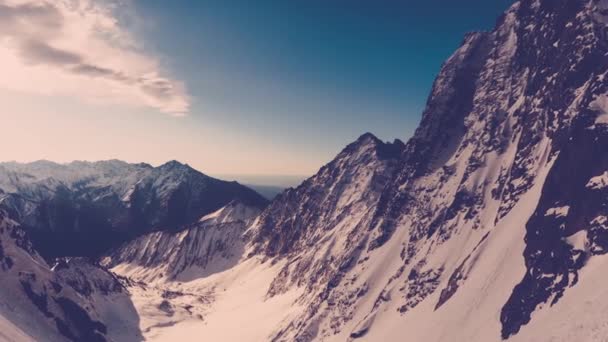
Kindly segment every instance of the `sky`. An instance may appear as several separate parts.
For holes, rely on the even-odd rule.
[[[1,160],[26,162],[42,159],[57,161],[122,159],[131,162],[146,162],[156,165],[176,159],[211,175],[311,175],[364,132],[372,132],[383,140],[408,139],[417,126],[434,78],[444,60],[459,46],[466,32],[492,29],[498,16],[511,4],[511,0],[412,1],[400,0],[171,0],[0,0],[0,123]]]

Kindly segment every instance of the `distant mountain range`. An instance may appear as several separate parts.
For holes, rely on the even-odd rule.
[[[262,208],[267,204],[267,200],[254,191],[235,182],[222,181],[205,175],[187,165],[174,161],[155,167],[145,164],[130,164],[120,161],[113,160],[98,162],[75,162],[68,164],[61,164],[45,161],[40,161],[27,164],[11,163],[0,163],[0,206],[25,227],[37,248],[44,257],[73,256],[95,256],[111,247],[138,235],[155,230],[174,230],[193,222],[235,200]]]

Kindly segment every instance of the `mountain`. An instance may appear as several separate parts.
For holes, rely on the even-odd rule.
[[[145,164],[130,164],[120,161],[112,160],[99,162],[75,162],[68,164],[58,164],[46,161],[40,161],[28,164],[0,163],[0,205],[8,211],[13,219],[21,223],[30,235],[38,251],[47,258],[62,256],[96,256],[119,243],[141,234],[155,230],[172,230],[193,222],[236,199],[252,205],[262,207],[268,202],[254,191],[235,182],[225,182],[205,175],[184,164],[174,161],[155,167]]]
[[[371,134],[364,134],[298,187],[284,191],[267,206],[235,197],[201,215],[191,201],[210,180],[176,162],[156,169],[146,165],[109,166],[100,174],[99,165],[85,164],[61,173],[45,162],[27,166],[28,173],[11,164],[4,165],[4,206],[12,210],[10,224],[38,222],[40,202],[21,198],[40,199],[60,191],[90,204],[105,203],[117,231],[130,227],[117,224],[125,221],[138,228],[138,236],[103,254],[100,265],[80,259],[68,260],[67,272],[63,261],[51,271],[30,247],[10,247],[23,263],[17,268],[8,267],[0,300],[9,301],[15,295],[28,305],[0,312],[0,323],[12,340],[49,330],[49,336],[77,340],[83,337],[133,336],[158,341],[205,339],[227,341],[484,341],[604,341],[608,333],[604,319],[608,302],[608,207],[608,0],[519,0],[500,17],[493,31],[468,33],[461,46],[442,66],[427,102],[419,128],[408,142],[383,142]],[[128,308],[126,316],[102,314],[114,306],[104,304],[110,300],[99,290],[100,297],[87,296],[87,288],[108,289],[108,283]],[[77,319],[64,309],[51,281],[55,278],[74,303]],[[16,271],[36,267],[36,282]],[[65,201],[47,207],[46,212],[57,213]],[[60,328],[51,323],[65,321],[70,335]],[[21,318],[31,312],[38,321],[24,322]]]
[[[106,266],[111,268],[123,265],[118,273],[128,273],[130,278],[142,282],[151,283],[155,281],[186,281],[206,276],[230,268],[236,264],[242,255],[245,243],[243,235],[249,223],[261,212],[260,208],[247,205],[238,201],[233,201],[224,207],[177,232],[155,232],[143,235],[112,252],[101,262]]]
[[[340,227],[351,227],[373,215],[373,210],[378,204],[382,191],[390,180],[398,165],[400,156],[405,146],[399,139],[392,143],[384,143],[371,134],[367,133],[345,148],[332,162],[325,166],[314,176],[295,189],[289,189],[279,196],[263,213],[252,229],[255,233],[253,238],[256,247],[267,255],[272,256],[306,252],[309,242],[318,242],[329,230],[339,234]]]
[[[0,211],[0,281],[2,289],[0,293],[0,339],[10,341],[137,341],[142,339],[138,324],[138,316],[127,291],[114,275],[90,262],[76,259],[66,260],[52,268],[37,254],[27,239],[23,230],[4,212]]]
[[[604,0],[519,0],[502,15],[493,31],[467,34],[460,48],[444,63],[430,94],[419,128],[407,143],[384,143],[366,133],[305,183],[280,195],[246,229],[244,254],[232,268],[185,282],[170,282],[137,293],[139,313],[151,320],[163,314],[150,311],[145,298],[157,298],[164,288],[179,293],[206,293],[203,306],[193,299],[182,299],[197,309],[201,324],[183,317],[170,327],[145,336],[162,341],[196,335],[220,340],[283,341],[392,341],[406,339],[416,341],[601,341],[608,335],[608,329],[602,318],[608,307],[605,297],[608,279],[601,271],[606,265],[608,218],[608,119],[608,58],[608,2]],[[137,276],[119,264],[112,269],[128,277]],[[233,322],[239,322],[239,329],[228,329]]]

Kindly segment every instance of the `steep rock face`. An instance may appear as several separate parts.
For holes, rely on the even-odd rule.
[[[52,270],[60,281],[75,290],[81,298],[88,302],[101,320],[108,328],[107,339],[113,341],[143,341],[139,326],[140,318],[131,300],[129,291],[124,285],[125,281],[93,261],[83,258],[63,258],[57,260]]]
[[[371,232],[369,226],[382,192],[392,178],[405,144],[398,140],[393,143],[385,143],[370,134],[366,134],[348,146],[331,162],[325,166],[314,176],[295,189],[288,190],[279,196],[260,216],[248,231],[253,241],[253,252],[260,252],[269,257],[286,258],[288,262],[271,284],[268,293],[270,297],[279,295],[294,287],[304,287],[310,296],[305,299],[310,303],[309,309],[297,324],[316,325],[315,316],[320,306],[333,299],[327,298],[359,260],[370,239]],[[303,338],[299,335],[288,337],[282,331],[275,338]],[[307,336],[307,330],[302,333]]]
[[[501,319],[503,324],[502,334],[505,338],[518,332],[521,326],[529,322],[531,315],[539,305],[546,303],[552,305],[558,302],[568,287],[576,285],[578,281],[578,272],[585,264],[591,255],[605,254],[605,224],[600,223],[606,212],[606,200],[608,192],[591,184],[595,176],[600,176],[607,170],[608,154],[606,147],[608,136],[607,127],[601,118],[605,111],[601,101],[608,91],[608,84],[604,79],[608,71],[608,41],[605,19],[607,5],[605,1],[542,2],[528,8],[522,6],[519,11],[521,26],[526,27],[535,24],[543,34],[542,38],[520,32],[525,47],[535,42],[541,52],[525,51],[519,58],[533,66],[537,66],[537,75],[548,75],[552,81],[543,81],[542,76],[533,77],[530,89],[537,93],[543,108],[556,159],[543,190],[542,196],[535,213],[527,224],[525,257],[527,272],[502,311]]]
[[[0,210],[0,284],[0,315],[3,321],[11,322],[9,336],[20,336],[23,340],[66,341],[134,341],[141,340],[136,312],[127,292],[112,274],[90,263],[83,261],[77,263],[69,262],[52,270],[34,250],[22,231],[15,222],[9,219],[7,214]]]
[[[198,222],[188,226],[178,232],[157,232],[146,234],[118,248],[103,259],[102,263],[109,268],[117,267],[116,271],[136,281],[152,282],[157,281],[188,281],[208,276],[214,273],[228,269],[235,265],[243,256],[245,241],[243,235],[248,224],[261,212],[261,208],[246,205],[238,201],[234,201],[219,210],[204,217]]]
[[[372,158],[374,153],[357,153],[364,136],[299,188],[282,194],[261,216],[252,229],[254,249],[276,260],[287,259],[287,264],[270,286],[268,296],[275,296],[294,287],[304,287],[309,291],[299,299],[309,307],[300,317],[277,330],[274,340],[313,340],[389,336],[373,326],[397,327],[395,315],[410,323],[422,317],[439,325],[454,306],[469,297],[470,320],[487,316],[500,317],[485,329],[466,322],[455,340],[497,340],[515,335],[535,311],[558,302],[571,286],[577,285],[577,273],[592,255],[604,254],[606,219],[606,106],[607,2],[592,0],[521,0],[504,13],[493,32],[469,34],[458,51],[444,65],[434,85],[419,129],[404,148],[391,148],[390,159]],[[447,340],[446,328],[429,331],[409,325],[420,336],[430,336],[432,340]],[[491,298],[473,301],[474,288],[483,288]],[[495,260],[501,276],[490,271],[487,260]],[[518,257],[502,261],[510,255]]]
[[[391,178],[404,145],[398,140],[391,144],[384,143],[369,133],[361,136],[358,140],[347,147],[330,163],[326,165],[314,176],[295,189],[289,189],[275,199],[272,204],[261,216],[252,230],[255,234],[254,240],[259,243],[260,249],[269,256],[282,255],[289,253],[294,254],[309,248],[311,242],[319,239],[324,232],[332,230],[344,223],[349,224],[359,221],[374,207],[382,190]]]
[[[176,229],[220,208],[235,199],[257,206],[263,206],[267,201],[255,192],[234,182],[226,182],[209,177],[183,164],[171,162],[155,168],[145,164],[129,164],[118,161],[112,161],[91,163],[79,162],[63,165],[41,161],[29,164],[4,163],[0,165],[0,204],[19,222],[28,230],[37,248],[45,257],[68,256],[95,256],[126,239],[152,230],[163,229]]]

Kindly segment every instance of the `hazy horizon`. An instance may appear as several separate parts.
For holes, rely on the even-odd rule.
[[[227,173],[209,173],[202,169],[197,168],[186,163],[182,163],[192,167],[198,171],[211,177],[228,181],[236,181],[242,184],[247,185],[265,186],[281,188],[295,187],[303,181],[313,175],[311,174],[251,174]],[[173,160],[169,160],[159,163],[150,163],[143,161],[130,161],[118,159],[94,160],[74,160],[63,162],[59,162],[46,159],[40,159],[36,160],[25,161],[7,160],[0,160],[0,165],[8,163],[27,164],[42,162],[48,162],[63,165],[68,165],[72,163],[87,162],[85,163],[106,162],[115,160],[132,164],[147,164],[153,167],[158,167]],[[181,163],[181,161],[177,160],[176,161]]]

